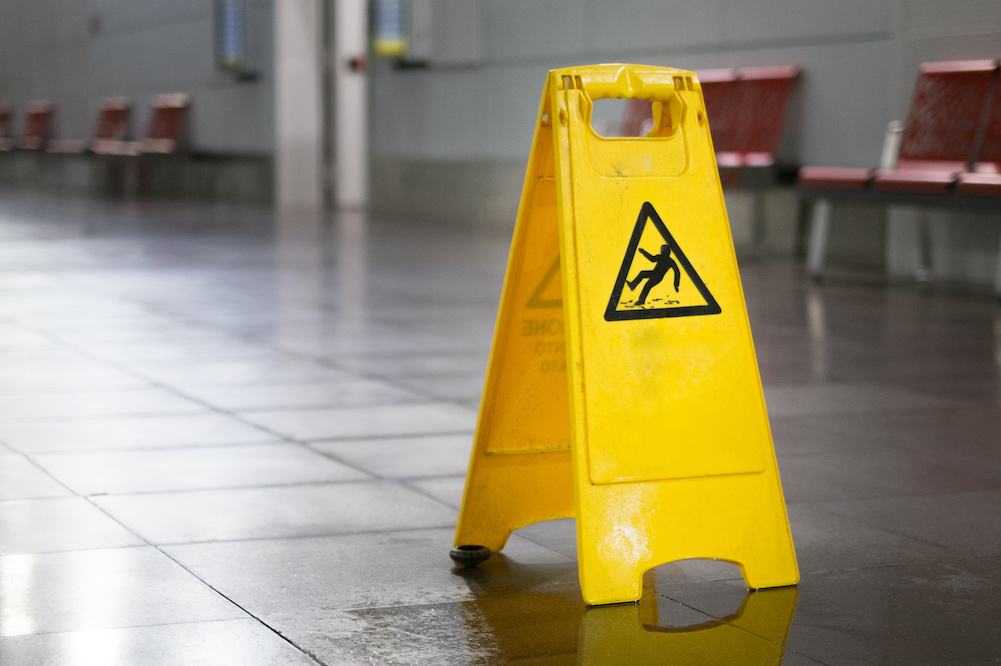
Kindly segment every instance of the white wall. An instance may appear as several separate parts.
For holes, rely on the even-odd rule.
[[[482,0],[486,52],[478,66],[405,71],[380,68],[373,74],[374,147],[376,156],[410,159],[522,159],[526,156],[545,72],[556,67],[604,62],[634,62],[694,69],[742,65],[798,64],[805,69],[794,119],[801,145],[788,147],[802,160],[865,165],[878,159],[878,146],[899,94],[894,83],[894,8],[889,0],[840,0],[833,2],[790,0],[705,0],[696,5],[678,0]]]

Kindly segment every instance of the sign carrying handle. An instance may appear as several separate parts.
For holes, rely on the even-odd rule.
[[[591,100],[611,98],[634,99],[643,99],[651,101],[670,102],[675,95],[675,80],[660,73],[641,73],[629,66],[613,66],[604,71],[597,70],[583,74],[563,77],[563,87],[581,89]]]

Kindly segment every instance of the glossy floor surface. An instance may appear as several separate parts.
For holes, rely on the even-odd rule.
[[[519,529],[503,552],[475,570],[454,570],[448,558],[506,258],[510,233],[340,216],[321,224],[260,211],[195,205],[102,203],[3,192],[0,210],[0,664],[462,664],[467,663],[974,664],[1001,660],[1001,314],[989,295],[839,282],[813,287],[793,260],[742,260],[742,275],[802,577],[799,587],[748,594],[733,565],[701,561],[668,564],[647,573],[641,604],[587,609],[580,599],[572,521],[554,521]]]

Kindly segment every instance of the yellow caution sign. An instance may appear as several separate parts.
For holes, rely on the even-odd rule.
[[[576,517],[580,577],[584,600],[591,605],[639,600],[643,571],[663,563],[688,558],[710,558],[736,562],[750,588],[786,586],[799,579],[731,237],[699,83],[692,72],[632,65],[603,65],[550,71],[542,98],[509,261],[453,554],[455,561],[473,565],[503,547],[513,528],[552,518]],[[650,99],[655,125],[645,138],[603,138],[591,128],[592,101],[601,98]]]

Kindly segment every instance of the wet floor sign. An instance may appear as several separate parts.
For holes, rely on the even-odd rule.
[[[593,605],[639,600],[643,571],[664,563],[689,558],[721,559],[737,564],[751,589],[796,584],[798,573],[739,277],[699,83],[692,72],[630,65],[604,65],[551,71],[543,93],[510,256],[453,553],[455,560],[473,565],[503,547],[513,529],[552,518],[576,517],[579,570],[584,601]],[[592,101],[601,98],[639,98],[651,101],[655,127],[642,138],[602,138],[591,128]]]

